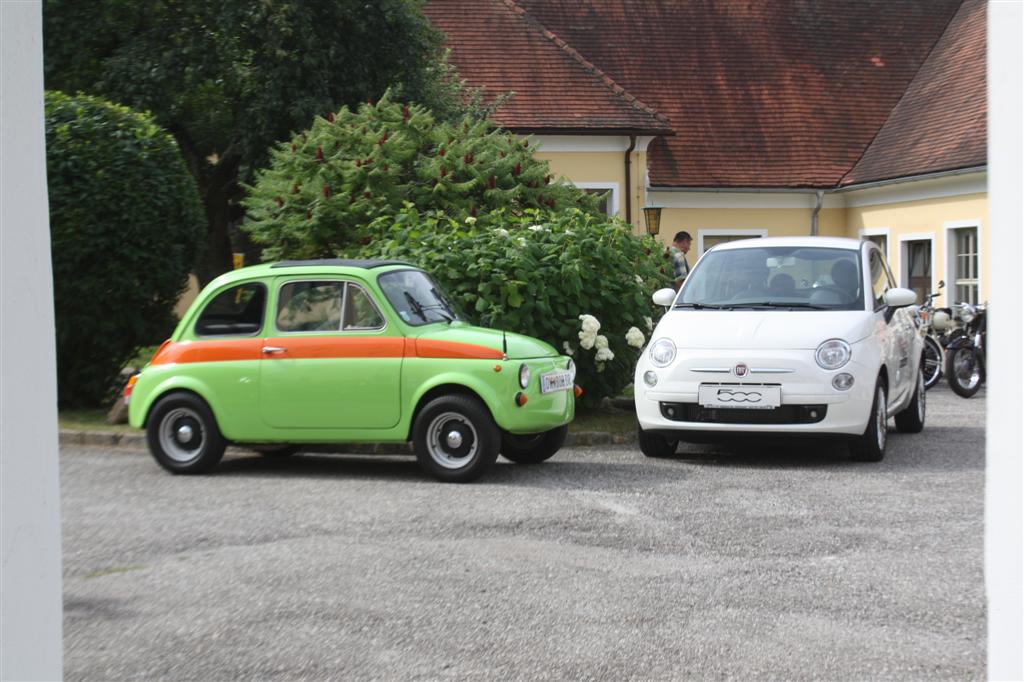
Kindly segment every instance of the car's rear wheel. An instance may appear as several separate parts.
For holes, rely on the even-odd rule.
[[[642,428],[638,426],[638,439],[640,450],[646,457],[657,458],[672,457],[675,453],[678,445],[678,441],[656,434],[645,432]]]
[[[492,467],[497,457],[501,440],[500,431],[486,407],[475,398],[463,395],[441,396],[426,404],[416,417],[413,428],[413,447],[419,466],[437,479],[448,482],[467,482],[477,479]]]
[[[501,439],[501,453],[506,459],[521,464],[534,464],[542,462],[550,458],[564,445],[568,431],[568,425],[564,425],[555,429],[536,434],[522,435],[503,433]]]
[[[192,474],[205,473],[217,465],[224,454],[226,442],[219,430],[212,412],[206,402],[193,393],[175,392],[161,398],[152,411],[147,423],[147,440],[151,454],[162,467],[175,474]]]
[[[868,423],[863,434],[852,438],[849,444],[850,453],[853,461],[866,461],[875,462],[880,461],[884,458],[887,436],[887,396],[885,388],[880,379],[876,385],[874,398]]]
[[[918,377],[913,397],[907,407],[895,415],[895,423],[898,431],[906,433],[918,433],[923,430],[926,416],[926,384],[923,370],[919,370]]]

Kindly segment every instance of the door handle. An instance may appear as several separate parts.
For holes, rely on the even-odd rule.
[[[282,347],[270,346],[265,346],[261,349],[263,354],[272,354],[285,352],[286,348]]]

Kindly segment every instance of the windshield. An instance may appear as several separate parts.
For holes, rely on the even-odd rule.
[[[856,250],[810,247],[762,247],[752,248],[712,250],[705,255],[687,278],[680,296],[676,300],[674,308],[736,309],[741,308],[831,310],[863,310],[863,298],[860,253]]]
[[[380,286],[389,302],[403,321],[414,326],[437,322],[451,322],[460,318],[451,304],[437,285],[425,272],[417,270],[401,270],[382,274],[378,279]]]

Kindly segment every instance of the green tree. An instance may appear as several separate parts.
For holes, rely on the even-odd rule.
[[[259,172],[243,204],[247,210],[246,230],[263,249],[264,259],[330,257],[377,237],[381,227],[374,220],[396,216],[408,206],[439,210],[459,219],[505,208],[518,215],[531,208],[553,212],[577,207],[597,216],[597,198],[567,183],[555,181],[546,162],[536,160],[528,141],[494,128],[484,120],[439,121],[424,107],[394,102],[386,95],[381,101],[317,118],[311,128],[274,147],[269,168]]]
[[[197,0],[189,2],[166,0],[46,0],[44,7],[45,74],[48,88],[92,93],[149,112],[175,136],[202,195],[207,221],[207,256],[197,271],[204,282],[231,267],[229,226],[241,218],[239,183],[264,163],[270,145],[309,125],[315,115],[380,97],[389,86],[397,86],[404,97],[423,103],[445,117],[460,111],[459,83],[452,78],[441,53],[442,36],[431,28],[419,9],[423,0],[333,0],[329,2],[286,2],[282,0]]]
[[[121,367],[140,347],[160,341],[174,328],[173,307],[185,285],[203,235],[203,214],[198,192],[172,136],[154,123],[151,117],[94,97],[48,92],[45,98],[49,197],[56,322],[59,402],[64,406],[97,406],[108,397]]]

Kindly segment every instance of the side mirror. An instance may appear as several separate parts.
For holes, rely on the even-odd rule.
[[[657,306],[668,307],[672,305],[675,299],[677,292],[671,288],[664,288],[655,292],[652,296],[652,300]]]
[[[917,302],[917,294],[912,290],[904,288],[893,288],[885,291],[884,298],[886,305],[892,308],[898,308],[912,305]]]

